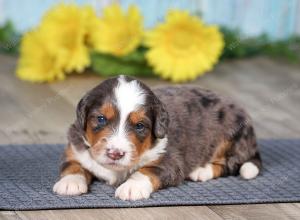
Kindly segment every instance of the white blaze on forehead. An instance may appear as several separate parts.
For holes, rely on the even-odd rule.
[[[122,75],[118,80],[119,81],[118,85],[115,89],[115,95],[119,112],[120,110],[121,121],[126,119],[131,112],[137,110],[137,108],[145,103],[145,94],[143,90],[140,86],[137,80],[133,80],[129,82],[128,83]]]
[[[126,152],[132,152],[132,143],[128,139],[126,133],[126,121],[130,113],[136,111],[139,107],[145,103],[145,95],[144,91],[140,86],[137,80],[133,80],[129,82],[122,76],[118,80],[118,84],[114,91],[114,95],[116,99],[116,104],[120,115],[120,119],[119,124],[115,132],[111,137],[108,142],[110,143],[110,147],[117,148]],[[122,160],[124,160],[124,163],[129,162],[131,154],[127,154]]]
[[[123,132],[125,132],[126,121],[130,113],[137,110],[139,106],[143,105],[145,102],[145,94],[143,90],[140,86],[138,82],[135,80],[129,82],[128,83],[122,75],[119,79],[119,81],[118,85],[115,89],[114,93],[115,93],[116,102],[120,115],[120,120],[118,132],[119,134],[123,134]]]

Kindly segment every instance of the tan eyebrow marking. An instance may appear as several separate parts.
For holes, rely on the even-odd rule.
[[[134,124],[138,123],[138,122],[142,121],[147,118],[146,115],[145,111],[143,110],[140,110],[130,113],[129,118],[130,122]]]
[[[99,110],[100,110],[101,114],[103,114],[107,119],[111,119],[115,117],[116,115],[116,110],[114,106],[110,103],[106,103],[102,105]]]

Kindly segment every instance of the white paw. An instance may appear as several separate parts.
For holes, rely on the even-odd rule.
[[[194,181],[201,181],[203,182],[209,180],[213,178],[213,172],[211,164],[206,164],[206,166],[204,167],[199,167],[194,170],[194,171],[189,174],[189,178]]]
[[[149,178],[145,175],[139,172],[136,172],[125,182],[119,186],[116,190],[115,195],[115,197],[119,198],[123,200],[135,200],[146,199],[150,197],[150,195],[153,191],[152,183],[151,182]]]
[[[88,188],[85,177],[79,174],[71,174],[63,177],[57,182],[55,184],[53,188],[53,191],[58,194],[61,195],[79,195],[87,192]]]
[[[254,163],[250,162],[247,162],[245,163],[241,166],[240,171],[239,170],[241,176],[245,179],[252,179],[256,177],[259,173],[259,169],[258,168]]]

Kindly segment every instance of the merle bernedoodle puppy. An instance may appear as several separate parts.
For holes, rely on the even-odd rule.
[[[187,179],[194,181],[205,181],[223,176],[240,174],[242,178],[247,179],[255,178],[261,169],[261,161],[257,146],[254,130],[248,114],[240,107],[232,101],[207,90],[194,86],[172,86],[160,87],[151,89],[136,79],[124,76],[120,76],[106,80],[88,92],[79,102],[77,108],[77,118],[70,128],[68,134],[69,143],[65,150],[63,163],[61,169],[60,178],[53,187],[54,192],[63,195],[78,195],[88,192],[88,187],[93,177],[106,181],[108,184],[117,186],[115,196],[123,200],[135,200],[149,198],[151,193],[165,187],[175,186]]]

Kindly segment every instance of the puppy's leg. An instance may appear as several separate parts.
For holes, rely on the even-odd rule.
[[[149,198],[152,192],[156,191],[161,188],[164,188],[170,186],[175,186],[181,183],[184,179],[184,175],[183,168],[182,164],[177,164],[172,161],[168,161],[168,159],[165,159],[158,164],[153,166],[146,166],[141,168],[136,172],[131,175],[129,179],[118,187],[115,193],[115,196],[123,200],[134,200],[145,199]]]
[[[53,188],[53,191],[58,194],[63,195],[79,195],[87,192],[88,190],[88,186],[90,183],[92,179],[92,177],[91,173],[84,169],[72,156],[72,150],[69,146],[66,150],[65,155],[66,161],[62,164],[60,177],[59,181],[56,182]]]
[[[199,167],[195,169],[189,174],[189,178],[194,181],[202,181],[202,182],[215,178],[222,176],[225,170],[225,166],[221,164],[215,163],[208,163],[203,167]]]
[[[192,171],[189,176],[193,181],[204,181],[222,176],[234,175],[238,175],[240,173],[241,177],[245,179],[251,179],[256,177],[259,173],[261,169],[262,165],[260,155],[258,151],[257,146],[255,134],[252,125],[248,125],[237,130],[239,135],[235,135],[230,141],[221,141],[216,148],[214,153],[209,163],[204,166],[206,167],[199,167]]]
[[[132,174],[128,180],[118,187],[115,193],[115,196],[123,200],[134,200],[145,199],[149,198],[151,193],[154,191],[158,190],[160,187],[160,181],[158,177],[152,172],[150,168],[141,168],[136,172]]]
[[[230,141],[222,140],[221,140],[217,146],[216,145],[215,151],[210,160],[204,167],[200,167],[202,166],[196,168],[189,174],[189,178],[194,181],[201,181],[203,182],[211,179],[220,177],[221,176],[225,176],[227,172],[226,165],[226,155],[227,151],[231,148],[232,144]]]
[[[240,130],[234,137],[234,141],[233,146],[229,154],[230,156],[226,160],[227,170],[230,175],[236,175],[240,174],[242,178],[247,179],[253,179],[258,175],[262,168],[262,163],[260,155],[258,149],[255,133],[253,128],[251,124],[248,124],[243,127]]]

